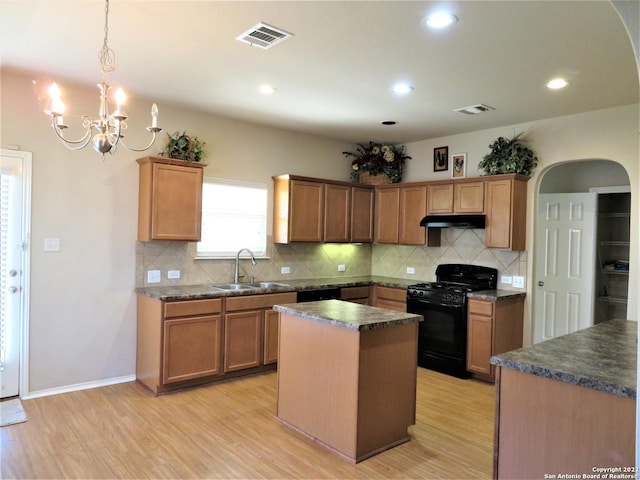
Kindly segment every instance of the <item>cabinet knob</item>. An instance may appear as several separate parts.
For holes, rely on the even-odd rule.
[[[541,287],[544,286],[544,282],[543,281],[539,281],[538,280],[537,285]]]

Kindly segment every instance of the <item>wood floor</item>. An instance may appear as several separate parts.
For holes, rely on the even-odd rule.
[[[276,374],[273,373],[156,397],[138,383],[129,383],[23,401],[29,420],[25,423],[0,428],[1,442],[0,479],[29,478],[136,479],[141,478],[276,479],[484,479],[492,476],[494,401],[494,386],[474,380],[461,380],[418,368],[417,422],[410,429],[411,441],[354,465],[280,424],[274,417],[276,402]]]

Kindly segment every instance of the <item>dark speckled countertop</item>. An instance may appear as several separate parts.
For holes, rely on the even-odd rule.
[[[279,312],[289,314],[303,318],[317,321],[339,327],[359,331],[389,327],[422,321],[423,317],[419,315],[400,312],[338,300],[324,300],[310,302],[280,305],[276,305],[272,308]]]
[[[588,328],[543,342],[492,357],[491,363],[503,367],[625,397],[635,399],[637,394],[637,322],[624,320],[612,320]]]

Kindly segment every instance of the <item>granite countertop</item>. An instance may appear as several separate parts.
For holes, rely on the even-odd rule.
[[[498,289],[496,290],[488,290],[469,292],[466,297],[479,300],[492,301],[498,301],[511,298],[523,297],[527,296],[525,292],[504,290],[503,290]]]
[[[279,305],[275,305],[273,309],[279,312],[325,323],[338,327],[359,331],[390,327],[399,325],[420,322],[424,318],[420,315],[400,312],[338,300],[322,300],[311,302]]]
[[[601,324],[530,346],[495,356],[491,358],[491,363],[503,367],[625,397],[636,400],[637,388],[637,322],[625,320],[611,320]]]
[[[284,286],[274,286],[267,288],[255,288],[243,290],[221,290],[215,288],[216,284],[181,285],[153,287],[149,286],[136,288],[136,293],[160,300],[167,301],[225,297],[232,296],[254,295],[272,293],[294,292],[329,287],[347,287],[375,285],[397,288],[405,288],[413,284],[423,282],[422,280],[393,278],[378,276],[358,276],[354,277],[336,277],[290,280],[274,280]],[[501,290],[488,290],[468,293],[468,297],[484,300],[493,301],[516,296],[525,296],[524,292]]]
[[[338,277],[292,280],[276,280],[277,283],[285,284],[285,286],[274,286],[267,288],[255,288],[243,290],[224,290],[216,289],[214,284],[184,285],[149,287],[151,286],[137,288],[136,293],[159,300],[168,301],[226,297],[231,296],[254,295],[272,293],[294,292],[327,287],[340,287],[367,286],[373,284],[397,288],[404,288],[416,282],[412,280],[399,279],[375,276],[360,276],[356,277]]]

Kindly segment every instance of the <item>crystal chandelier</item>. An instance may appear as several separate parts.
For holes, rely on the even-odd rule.
[[[102,72],[102,83],[97,84],[100,91],[100,101],[99,118],[95,120],[86,115],[82,115],[82,126],[86,130],[83,136],[76,140],[70,140],[63,137],[63,130],[69,127],[63,121],[64,108],[59,87],[54,82],[49,89],[50,107],[44,112],[51,116],[52,127],[55,133],[67,148],[71,150],[77,150],[85,148],[91,141],[94,149],[103,156],[107,153],[113,154],[119,144],[132,151],[140,152],[149,149],[155,141],[157,133],[163,130],[157,126],[158,108],[154,102],[151,110],[152,124],[146,130],[152,134],[151,142],[145,147],[137,149],[128,147],[124,142],[122,133],[127,127],[126,121],[128,117],[124,110],[125,95],[121,88],[116,91],[115,98],[117,108],[110,116],[107,101],[107,96],[111,86],[106,83],[108,75],[114,71],[116,65],[114,52],[108,47],[108,24],[109,0],[106,0],[105,13],[104,41],[99,56],[100,68]],[[95,135],[91,136],[93,129],[97,130]]]

